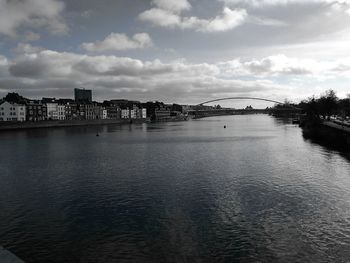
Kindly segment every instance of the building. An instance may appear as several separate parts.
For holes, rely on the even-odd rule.
[[[90,120],[94,119],[94,109],[93,104],[82,104],[81,107],[83,109],[84,115],[84,119],[86,120]]]
[[[58,107],[58,119],[61,120],[73,120],[78,119],[77,114],[78,116],[77,109],[77,103],[72,99],[58,99],[57,102],[59,106]]]
[[[118,106],[118,107],[126,109],[131,104],[129,100],[123,99],[112,99],[114,100],[110,100],[110,104],[111,103]]]
[[[46,120],[47,118],[47,109],[46,105],[41,102],[43,101],[37,100],[27,100],[26,103],[26,120],[29,121],[33,121],[33,122]]]
[[[107,119],[108,117],[107,113],[107,109],[102,109],[102,114],[101,119]]]
[[[2,101],[0,105],[0,121],[22,121],[20,122],[26,121],[26,106],[21,104],[11,103],[6,101]]]
[[[121,119],[121,110],[118,106],[114,105],[108,105],[110,106],[106,106],[107,114],[107,118],[110,119]]]
[[[169,109],[165,108],[160,108],[155,110],[155,119],[158,120],[166,120],[170,118],[171,116],[171,111]]]
[[[47,119],[50,120],[58,120],[59,118],[58,107],[58,103],[56,99],[54,98],[43,98],[42,101],[46,106],[47,108]]]
[[[66,120],[74,120],[79,119],[78,116],[79,115],[78,113],[77,104],[73,101],[69,101],[64,104],[65,108],[65,114]]]
[[[90,120],[102,119],[103,117],[103,108],[100,104],[96,103],[89,103],[85,104],[79,104],[79,111],[81,119]]]
[[[130,117],[130,110],[128,109],[122,109],[121,112],[121,118],[124,119],[129,119]]]
[[[81,89],[76,88],[75,87],[74,92],[75,101],[81,103],[91,103],[92,101],[92,92],[91,90]]]
[[[94,119],[102,119],[103,117],[103,108],[101,104],[99,103],[94,103],[93,112],[94,110]]]
[[[47,111],[47,116],[48,120],[58,120],[58,103],[46,103]]]
[[[130,118],[132,119],[136,119],[137,117],[137,113],[138,109],[134,109],[136,108],[130,110]]]
[[[141,117],[142,119],[146,119],[147,117],[147,109],[146,108],[142,108],[141,111]]]
[[[58,120],[65,120],[66,118],[65,114],[66,110],[65,109],[65,105],[63,104],[58,104],[57,108],[58,112]]]

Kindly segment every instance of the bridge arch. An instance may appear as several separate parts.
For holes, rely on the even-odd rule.
[[[215,99],[203,102],[197,105],[200,106],[201,106],[208,103],[220,101],[227,100],[246,100],[244,99],[251,100],[256,100],[270,102],[282,105],[286,104],[285,103],[273,100],[263,98],[253,97],[245,97],[240,96],[236,97],[229,97],[217,99]]]

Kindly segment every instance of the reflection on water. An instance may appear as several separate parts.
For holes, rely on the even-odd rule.
[[[345,262],[350,260],[350,162],[338,152],[305,140],[300,129],[294,125],[286,124],[266,115],[246,115],[217,117],[177,123],[141,124],[120,126],[80,127],[0,133],[0,243],[28,262],[231,262],[235,261],[252,262],[263,261],[298,262]]]
[[[307,141],[313,144],[322,146],[324,148],[325,152],[330,152],[332,151],[341,155],[350,161],[350,149],[345,145],[338,141],[336,142],[331,141],[333,140],[326,140],[318,137],[308,133],[303,133],[303,138]]]

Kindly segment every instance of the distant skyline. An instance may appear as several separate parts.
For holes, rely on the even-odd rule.
[[[338,97],[345,97],[350,90],[350,0],[139,0],[0,0],[0,98],[11,92],[17,92],[26,97],[36,98],[44,96],[63,97],[73,97],[73,88],[93,89],[94,100],[121,98],[145,101],[158,100],[170,103],[193,104],[212,99],[224,97],[243,96],[262,97],[280,101],[287,99],[297,101],[330,89],[336,90]],[[228,102],[228,106],[261,105],[254,102]]]

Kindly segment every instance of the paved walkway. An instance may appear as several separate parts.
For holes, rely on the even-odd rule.
[[[25,263],[25,262],[18,258],[13,254],[2,247],[0,245],[0,262],[3,263]]]
[[[325,121],[324,123],[323,121],[323,125],[334,128],[336,128],[336,129],[344,131],[350,134],[350,127],[343,126],[339,124],[329,121]]]

